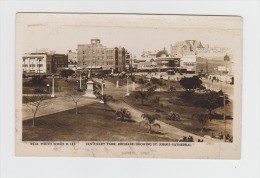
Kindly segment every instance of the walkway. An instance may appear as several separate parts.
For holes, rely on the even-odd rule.
[[[106,81],[105,80],[105,84],[107,88],[107,90],[105,87],[104,93],[109,95],[113,95],[114,99],[116,99],[116,102],[111,102],[107,103],[109,106],[115,110],[122,108],[126,108],[130,111],[133,121],[134,119],[136,122],[140,122],[144,119],[141,118],[142,112],[126,103],[124,101],[123,97],[126,93],[126,86],[124,86],[120,88],[116,88],[116,87],[113,83]],[[171,125],[165,123],[161,121],[156,121],[156,123],[160,124],[161,128],[159,129],[156,128],[156,131],[158,131],[162,132],[168,137],[172,139],[177,140],[183,137],[184,136],[189,137],[187,136],[192,136],[195,142],[199,139],[203,139],[205,143],[206,142],[222,142],[219,140],[202,137],[188,132],[175,127]],[[129,91],[132,91],[132,85],[129,85]],[[98,82],[101,82],[101,79],[94,79]]]

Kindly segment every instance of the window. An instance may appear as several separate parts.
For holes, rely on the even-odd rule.
[[[30,67],[35,67],[35,64],[30,64]]]
[[[23,67],[28,67],[28,65],[27,64],[23,64]]]
[[[43,67],[43,64],[37,64],[37,67]]]

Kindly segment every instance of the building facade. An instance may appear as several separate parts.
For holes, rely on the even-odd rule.
[[[60,71],[58,70],[68,67],[68,56],[64,54],[52,54],[47,56],[51,59],[51,71],[52,73],[56,73]]]
[[[187,55],[183,57],[180,60],[180,66],[181,68],[186,70],[189,73],[195,73],[196,71],[196,65],[197,59],[196,55]]]
[[[23,72],[26,73],[45,73],[43,74],[57,73],[59,70],[60,69],[68,67],[68,56],[64,54],[46,53],[28,53],[23,56]]]
[[[125,52],[125,48],[119,47],[111,48],[107,48],[107,47],[102,45],[100,41],[100,39],[94,38],[96,39],[91,39],[91,43],[89,44],[78,44],[78,50],[77,48],[78,53],[77,58],[78,56],[78,66],[88,68],[101,68],[106,70],[110,69],[114,69],[117,72],[124,71],[125,69],[125,57],[126,53]]]
[[[77,52],[73,52],[70,50],[69,50],[67,55],[68,57],[68,61],[69,63],[73,63],[73,64],[78,62],[77,56]]]
[[[51,62],[49,58],[47,58],[47,54],[43,54],[39,53],[40,54],[25,54],[23,57],[23,65],[22,63],[23,68],[23,72],[26,73],[50,73],[51,71],[51,67],[50,69],[51,63]]]
[[[211,47],[207,44],[202,44],[202,42],[197,40],[186,40],[184,41],[179,41],[170,46],[171,50],[170,55],[175,57],[179,56],[180,57],[188,55],[197,55],[198,57],[207,58],[223,58],[226,54],[230,54],[231,52],[229,48],[223,47]]]

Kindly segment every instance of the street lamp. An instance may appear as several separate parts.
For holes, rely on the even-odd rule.
[[[130,65],[131,77],[132,75],[132,55],[131,53]]]
[[[104,95],[104,78],[102,79],[101,88],[101,99],[100,103],[104,103],[104,97],[103,99]]]
[[[52,92],[51,97],[55,97],[54,90],[54,73],[52,76]]]
[[[226,142],[226,105],[225,101],[226,97],[225,99],[225,94],[222,94],[224,95],[219,97],[223,97],[224,111],[224,142]]]
[[[82,87],[82,80],[81,71],[80,74],[80,90]]]
[[[219,83],[220,81],[221,90],[222,92],[222,71],[220,71],[220,78]]]
[[[125,96],[129,96],[129,87],[128,82],[129,76],[127,74],[127,92]]]

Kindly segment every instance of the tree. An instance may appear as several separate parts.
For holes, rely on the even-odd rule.
[[[72,100],[75,104],[75,114],[78,114],[78,103],[83,96],[84,95],[80,92],[77,92],[79,93],[69,95]]]
[[[161,91],[163,86],[166,86],[166,83],[163,83],[163,79],[161,78],[159,82],[160,90]]]
[[[205,128],[205,126],[207,122],[209,119],[209,115],[207,114],[194,114],[192,115],[192,119],[195,118],[196,118],[201,125],[201,131],[202,133]]]
[[[183,78],[178,82],[187,90],[193,90],[197,88],[200,88],[202,85],[201,86],[202,82],[199,78],[200,77],[194,76],[192,77],[187,78]]]
[[[154,92],[156,88],[156,86],[151,86],[145,89],[140,90],[142,91],[137,91],[135,94],[135,98],[138,99],[140,98],[141,100],[141,105],[143,105],[143,103],[144,99],[148,99]]]
[[[152,127],[151,129],[152,126],[156,126],[160,128],[160,125],[157,123],[154,122],[160,118],[160,115],[158,114],[154,114],[150,115],[150,114],[145,113],[140,116],[146,121],[144,121],[145,125],[148,125],[149,127],[149,133],[153,132],[152,131]]]
[[[120,108],[122,109],[118,109],[115,114],[116,114],[117,120],[124,121],[130,121],[131,119],[131,113],[125,108]]]
[[[31,96],[25,96],[23,99],[23,101],[29,109],[33,114],[33,120],[32,125],[34,128],[35,124],[35,120],[37,112],[41,109],[45,107],[51,103],[47,102],[44,102],[42,101],[46,99],[46,96],[45,96],[41,94],[35,94]]]
[[[150,83],[148,83],[142,78],[140,78],[138,82],[141,86],[141,88],[139,92],[138,90],[135,94],[135,98],[138,99],[140,98],[141,100],[141,105],[143,105],[143,103],[144,99],[148,99],[154,92],[156,88],[156,86],[154,85],[150,85]]]
[[[32,76],[32,77],[31,81],[30,81],[33,86],[44,86],[45,84],[44,78],[45,80],[46,78],[46,76],[43,76],[36,75]]]
[[[63,69],[60,71],[60,75],[64,78],[65,78],[66,83],[68,80],[67,80],[70,75],[71,77],[74,73],[75,72],[71,69]]]
[[[135,76],[131,76],[132,83],[133,82],[135,82]]]
[[[205,108],[209,111],[209,115],[211,116],[213,110],[217,108],[225,106],[224,105],[224,98],[223,100],[224,93],[221,91],[218,92],[214,91],[210,91],[209,93],[201,94],[202,95],[197,95],[194,99],[194,104],[196,107],[200,107]],[[228,96],[225,95],[225,104],[229,104],[229,101]]]
[[[114,101],[113,97],[110,95],[102,94],[104,95],[99,94],[101,95],[98,95],[98,97],[96,97],[103,101],[104,109],[105,112],[106,110],[105,108],[107,104],[109,101]]]

